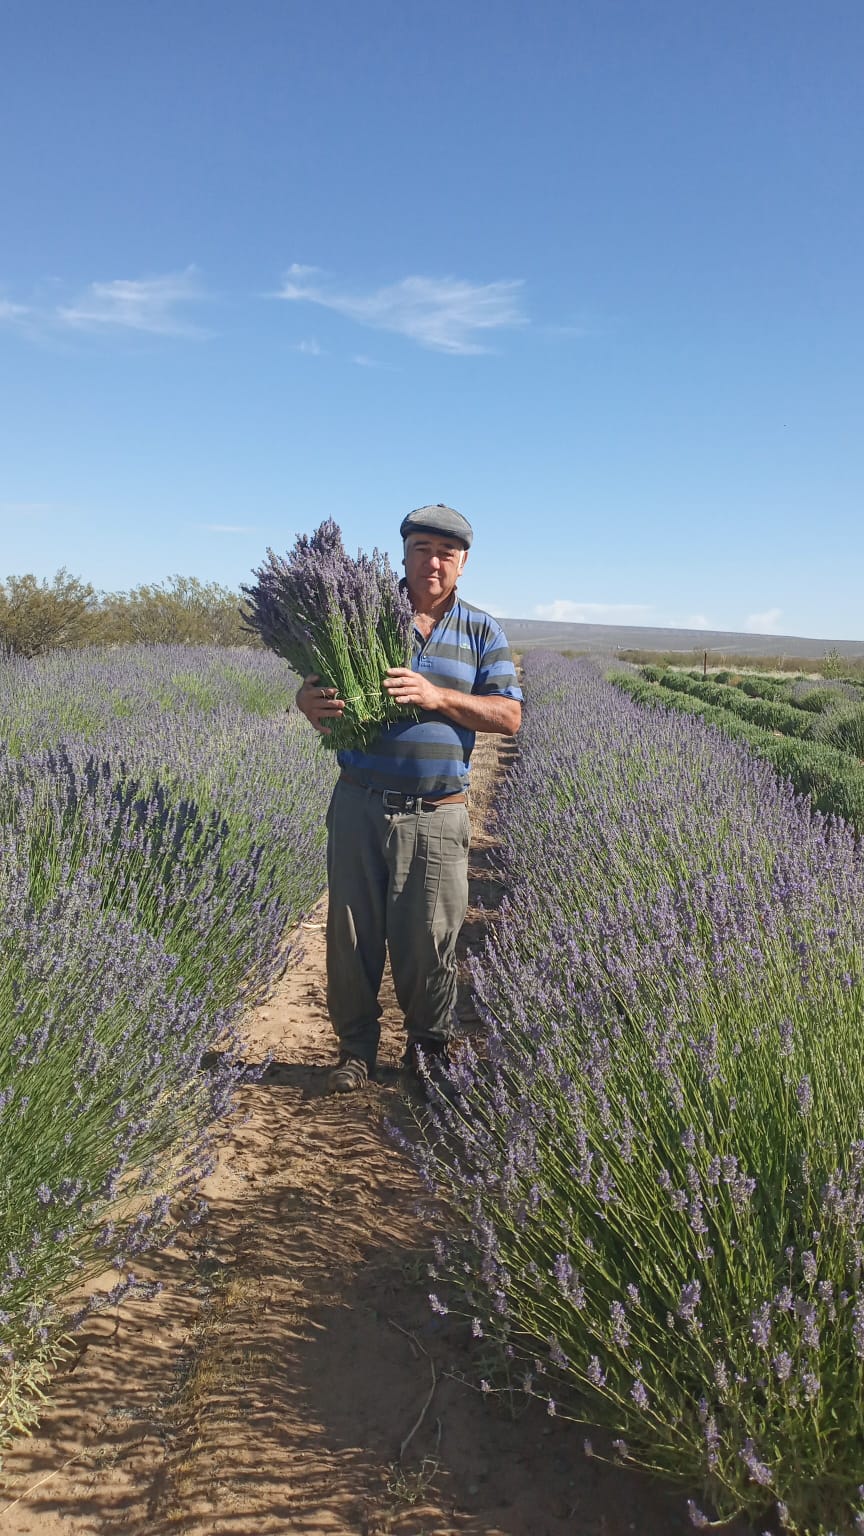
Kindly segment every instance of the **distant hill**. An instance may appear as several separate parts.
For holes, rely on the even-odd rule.
[[[599,625],[506,618],[501,621],[511,645],[517,650],[544,647],[560,650],[612,652],[627,649],[662,651],[744,653],[755,656],[777,656],[819,658],[832,648],[847,658],[864,658],[864,642],[782,635],[634,626]]]

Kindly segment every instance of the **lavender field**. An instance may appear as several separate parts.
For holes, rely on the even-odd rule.
[[[864,850],[847,823],[820,815],[763,761],[700,720],[641,706],[606,683],[590,664],[540,654],[526,663],[528,715],[500,805],[503,871],[509,894],[475,969],[476,994],[489,1031],[481,1060],[469,1047],[452,1070],[455,1103],[442,1098],[416,1158],[440,1219],[431,1305],[463,1316],[476,1342],[483,1392],[525,1393],[545,1401],[548,1413],[607,1428],[584,1448],[679,1479],[697,1529],[743,1512],[762,1529],[850,1536],[864,1529],[864,1056]]]
[[[285,960],[284,933],[316,899],[324,883],[323,815],[334,766],[297,712],[285,713],[297,684],[284,664],[263,653],[180,647],[126,647],[0,661],[0,1295],[0,1436],[33,1420],[33,1397],[68,1333],[88,1310],[114,1302],[135,1286],[135,1255],[166,1240],[179,1222],[196,1219],[192,1192],[212,1159],[212,1127],[229,1108],[242,1068],[237,1027],[241,1010],[265,989]],[[71,1299],[86,1278],[113,1270],[114,1282],[77,1308]]]
[[[475,1343],[481,1391],[539,1398],[550,1415],[575,1420],[573,1454],[607,1455],[678,1480],[697,1529],[739,1514],[801,1536],[853,1536],[864,1529],[864,1109],[864,850],[843,819],[823,816],[767,763],[702,719],[642,704],[605,681],[596,666],[546,654],[528,657],[526,722],[498,802],[501,872],[508,894],[473,971],[484,1046],[463,1049],[420,1143],[405,1142],[435,1200],[436,1259],[430,1300],[434,1311],[461,1314]],[[196,1217],[194,1193],[241,1074],[239,1018],[285,962],[284,935],[323,887],[323,813],[335,766],[289,703],[295,683],[284,664],[264,653],[143,646],[0,664],[0,1328],[0,1432],[25,1425],[63,1339],[92,1310],[136,1289],[135,1257]],[[109,1271],[112,1282],[81,1304],[81,1281]]]

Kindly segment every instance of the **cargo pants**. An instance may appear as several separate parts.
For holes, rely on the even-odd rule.
[[[357,1056],[374,1068],[380,1033],[378,996],[387,951],[408,1040],[444,1042],[451,1036],[457,987],[456,941],[467,911],[470,823],[466,803],[413,812],[387,812],[381,795],[339,779],[327,813],[328,846],[327,991],[328,1011],[342,1052]]]

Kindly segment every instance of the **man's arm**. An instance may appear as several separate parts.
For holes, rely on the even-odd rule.
[[[455,723],[469,730],[510,735],[517,733],[521,724],[521,702],[495,694],[485,695],[466,694],[456,690],[439,687],[421,674],[406,668],[393,668],[388,671],[383,687],[400,704],[413,705],[427,711],[433,711],[444,715]]]

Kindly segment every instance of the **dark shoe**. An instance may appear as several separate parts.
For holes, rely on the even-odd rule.
[[[332,1093],[347,1093],[354,1092],[366,1087],[369,1081],[369,1068],[365,1060],[344,1052],[340,1057],[338,1064],[330,1074],[328,1081],[328,1091]]]
[[[409,1040],[402,1062],[402,1068],[410,1086],[432,1104],[440,1103],[441,1099],[452,1105],[457,1103],[459,1096],[448,1075],[450,1060],[447,1043],[438,1039]]]

